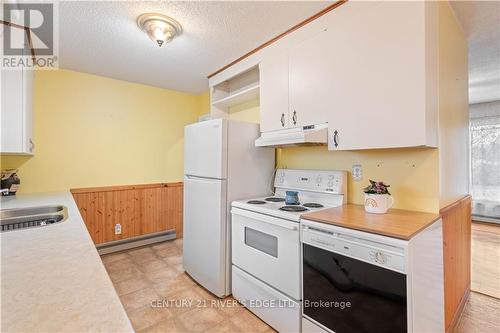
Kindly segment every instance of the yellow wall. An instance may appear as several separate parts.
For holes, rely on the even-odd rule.
[[[437,212],[439,208],[439,196],[438,151],[434,149],[395,149],[354,151],[350,152],[338,151],[328,151],[326,146],[319,147],[296,147],[277,149],[277,167],[305,169],[345,170],[349,172],[348,189],[348,203],[363,204],[364,200],[363,187],[368,185],[369,179],[380,180],[392,185],[390,189],[395,199],[395,208],[400,208],[431,212]],[[259,101],[252,101],[231,109],[230,118],[242,121],[253,122],[259,122]],[[363,180],[358,182],[353,181],[350,172],[353,164],[361,164],[363,169]]]
[[[198,105],[199,111],[198,109],[199,116],[209,113],[210,113],[210,93],[208,90],[200,95],[199,96],[199,107]]]
[[[2,168],[18,168],[21,181],[21,192],[39,192],[68,190],[68,188],[178,181],[182,180],[183,168],[183,125],[196,121],[203,103],[202,97],[189,94],[65,70],[56,71],[37,71],[35,75],[34,112],[35,121],[34,125],[36,152],[34,157],[2,156]]]
[[[363,204],[364,200],[363,188],[369,184],[369,179],[376,180],[381,180],[391,185],[390,191],[395,200],[394,208],[400,208],[419,211],[434,212],[439,211],[438,166],[438,151],[434,149],[421,149],[417,148],[353,151],[328,151],[326,147],[315,147],[286,148],[278,150],[277,161],[279,167],[311,169],[340,170],[349,171],[348,180],[348,203]],[[353,181],[351,173],[353,163],[362,165],[363,173],[362,181]]]
[[[240,121],[255,123],[260,123],[259,99],[247,102],[241,105],[235,106],[230,109],[230,114],[229,118]]]
[[[444,207],[469,193],[469,125],[468,102],[468,75],[467,42],[463,32],[448,2],[439,2],[439,37],[440,43],[439,54],[439,136],[440,202],[440,206]]]

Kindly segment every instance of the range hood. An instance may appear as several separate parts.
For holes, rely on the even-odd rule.
[[[262,133],[260,138],[255,141],[255,146],[264,147],[281,147],[301,145],[326,145],[328,142],[328,123],[305,126],[297,128],[280,130],[270,132]]]

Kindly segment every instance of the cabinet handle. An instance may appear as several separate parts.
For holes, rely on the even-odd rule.
[[[293,112],[292,121],[293,119],[293,124],[296,125],[297,123],[297,113],[295,109]]]
[[[30,144],[30,152],[33,152],[35,147],[35,145],[32,139],[29,140]]]
[[[333,139],[335,148],[339,147],[338,146],[338,131],[336,130],[335,129]]]
[[[285,116],[283,112],[281,116],[281,122],[283,128],[285,125]]]

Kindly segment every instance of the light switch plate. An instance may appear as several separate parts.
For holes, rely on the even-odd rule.
[[[359,164],[354,164],[356,165],[352,165],[352,177],[354,181],[361,181],[363,178],[362,170],[362,166]]]
[[[121,234],[122,232],[121,224],[115,224],[115,235]]]

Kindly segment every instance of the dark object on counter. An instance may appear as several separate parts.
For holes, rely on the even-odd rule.
[[[2,192],[1,192],[3,196],[15,195],[20,185],[20,179],[17,175],[17,170],[4,170],[6,171],[2,171],[1,178],[1,188]]]
[[[286,205],[298,205],[299,203],[299,201],[298,192],[294,191],[286,191],[285,201]]]

